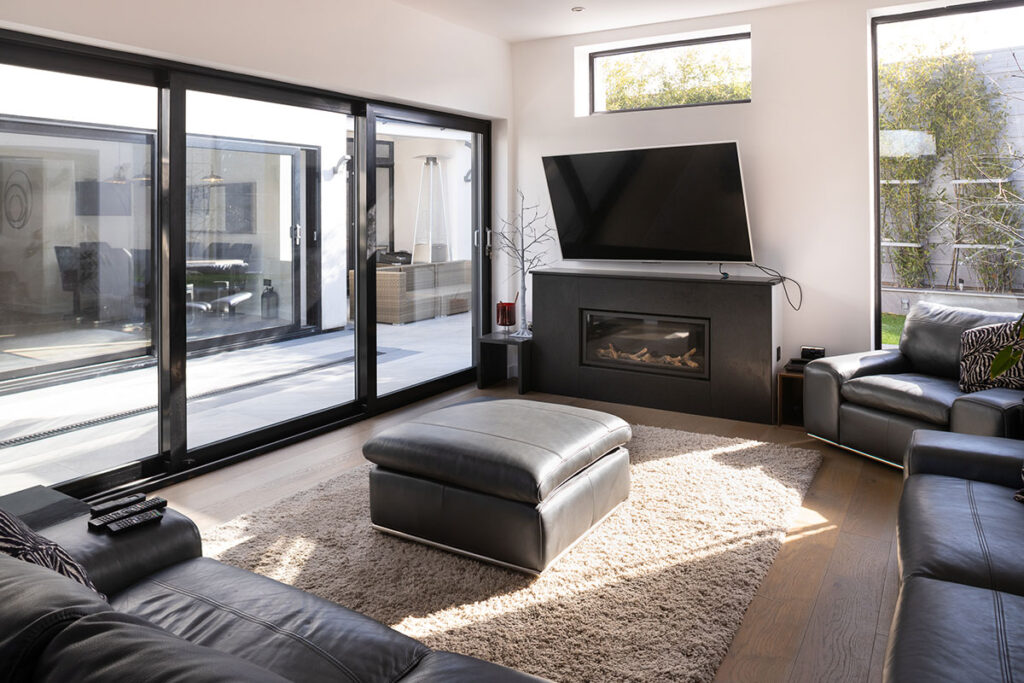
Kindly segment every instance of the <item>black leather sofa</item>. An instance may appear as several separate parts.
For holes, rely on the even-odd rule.
[[[540,679],[470,657],[434,650],[365,616],[276,581],[202,557],[199,532],[188,518],[169,510],[160,524],[137,529],[120,536],[87,533],[85,516],[36,530],[62,545],[86,570],[106,599],[90,589],[52,571],[0,554],[0,681],[93,682],[154,681],[301,681],[305,682],[536,681]]]
[[[920,430],[914,433],[907,452],[904,487],[899,510],[898,538],[901,587],[890,633],[883,678],[889,683],[947,681],[1019,681],[1024,664],[1024,506],[1012,497],[1022,485],[1021,467],[1024,462],[1024,441]]]
[[[1018,313],[992,313],[919,301],[908,313],[898,348],[841,355],[813,361],[806,366],[804,378],[804,418],[808,435],[898,467],[903,465],[903,456],[912,433],[918,428],[980,435],[1019,438],[1023,436],[1024,392],[999,388],[964,394],[958,387],[961,336],[964,330],[985,325],[1015,321]]]

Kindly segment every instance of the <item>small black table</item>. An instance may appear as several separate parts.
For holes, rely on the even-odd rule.
[[[82,501],[49,488],[37,485],[20,491],[0,496],[0,509],[20,518],[28,526],[33,529],[44,528],[89,513],[90,506]]]
[[[777,395],[778,399],[777,414],[777,419],[779,426],[803,429],[804,425],[803,414],[803,384],[804,376],[802,371],[798,372],[784,370],[777,374]]]
[[[518,394],[528,393],[531,368],[532,338],[514,337],[508,332],[495,332],[478,337],[479,345],[478,388],[484,388],[507,378],[508,352],[509,347],[517,348],[518,370]]]

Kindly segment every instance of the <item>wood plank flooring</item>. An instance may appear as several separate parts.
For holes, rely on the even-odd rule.
[[[536,393],[526,398],[605,410],[633,423],[774,442],[821,451],[824,460],[775,562],[751,604],[717,676],[716,682],[832,681],[880,681],[889,625],[895,605],[897,582],[895,543],[896,510],[902,487],[901,472],[816,441],[798,430]],[[381,429],[442,406],[480,396],[515,397],[515,388],[510,384],[493,389],[462,388],[164,489],[158,493],[205,530],[328,479],[362,462],[362,442]]]

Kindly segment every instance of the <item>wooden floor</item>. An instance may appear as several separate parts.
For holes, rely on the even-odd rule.
[[[896,600],[895,521],[902,480],[900,471],[815,441],[797,430],[542,394],[530,393],[527,398],[594,408],[613,413],[632,423],[775,442],[817,450],[823,454],[823,463],[775,562],[751,604],[717,676],[716,681],[808,681],[880,681],[889,625]],[[332,477],[362,462],[361,444],[374,433],[423,412],[478,396],[515,397],[514,388],[506,386],[491,390],[460,389],[163,489],[160,494],[204,529],[258,509]]]

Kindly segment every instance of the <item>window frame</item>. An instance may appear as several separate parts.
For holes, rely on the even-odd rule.
[[[696,38],[652,43],[613,49],[592,51],[588,53],[589,105],[589,116],[645,111],[649,111],[723,105],[750,103],[751,98],[710,102],[608,110],[595,110],[596,83],[595,78],[595,59],[605,57],[698,45],[729,42],[739,40],[752,40],[752,31],[746,31]]]

